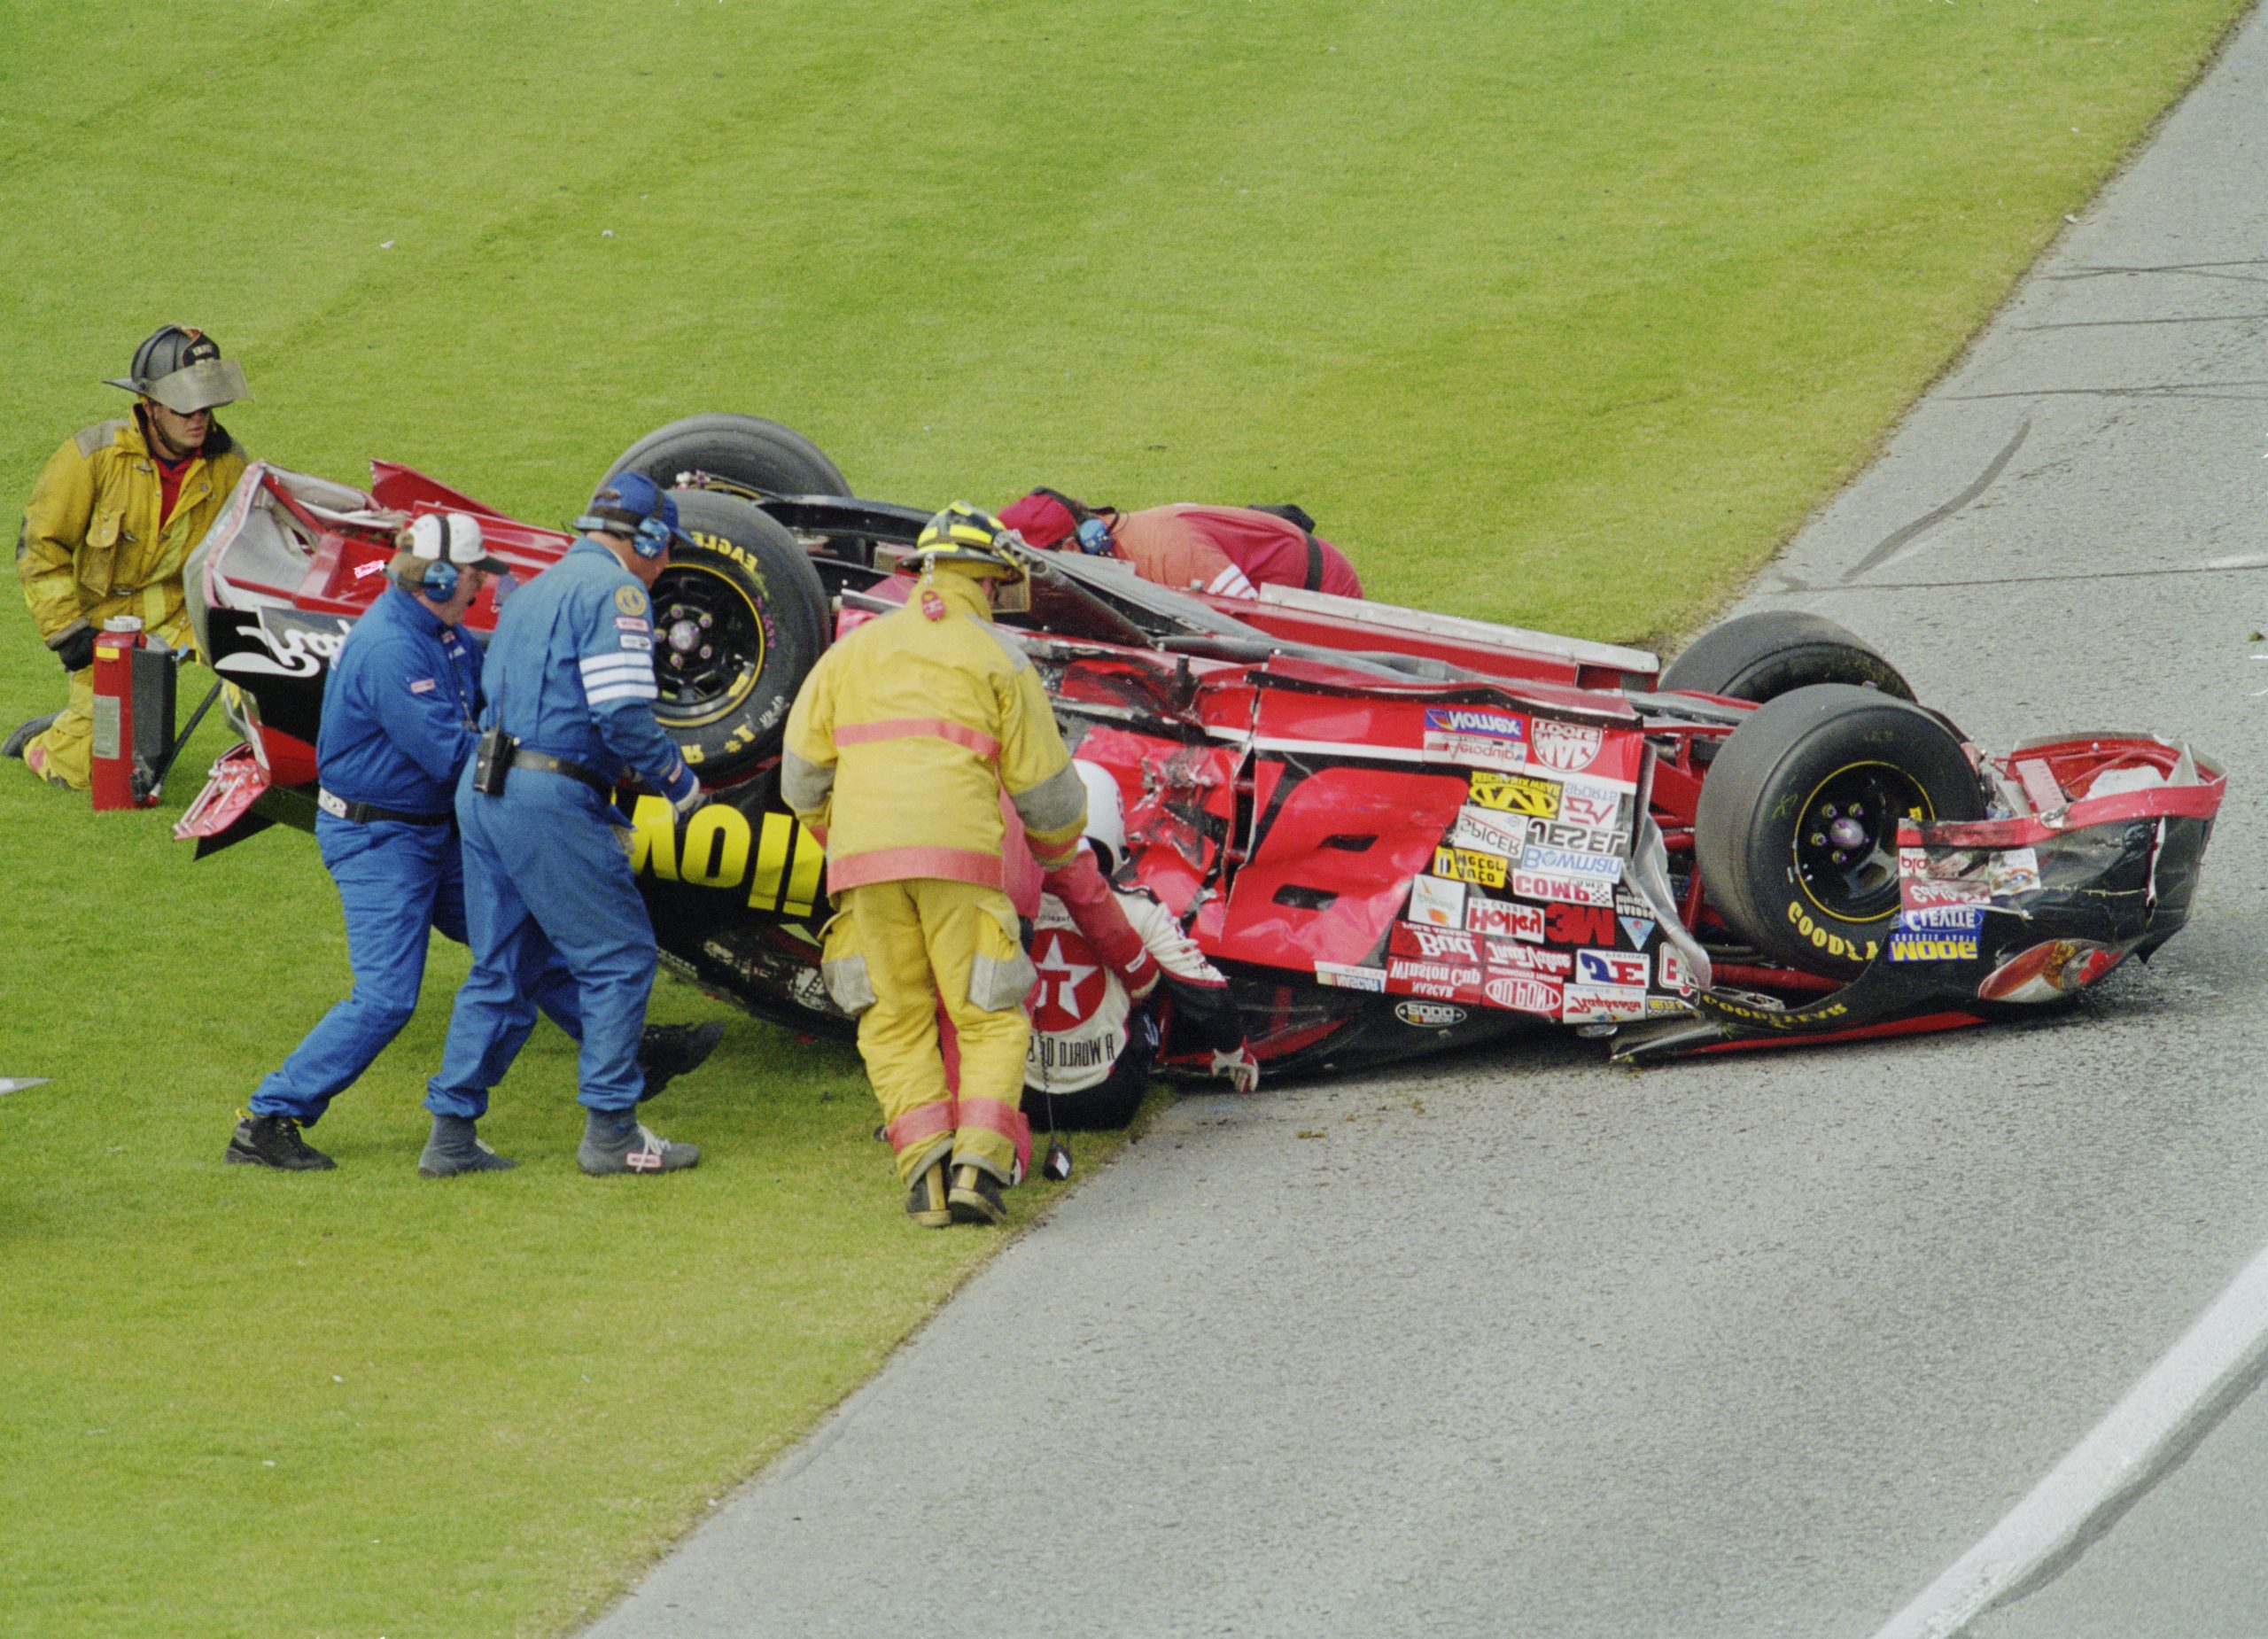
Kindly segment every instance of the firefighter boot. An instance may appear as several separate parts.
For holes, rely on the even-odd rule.
[[[48,728],[60,713],[51,712],[20,724],[0,745],[0,756],[21,760],[24,757],[26,749],[31,741]]]
[[[724,1036],[724,1024],[714,1021],[693,1025],[647,1026],[642,1032],[637,1060],[645,1079],[640,1099],[641,1103],[658,1096],[673,1078],[701,1067]]]
[[[672,1142],[651,1131],[638,1121],[634,1109],[617,1111],[589,1110],[586,1129],[577,1153],[579,1167],[591,1176],[658,1173],[688,1169],[698,1163],[700,1150],[690,1144]]]
[[[416,1166],[420,1177],[430,1178],[448,1177],[466,1173],[510,1169],[517,1162],[501,1155],[477,1137],[475,1119],[434,1114],[431,1132]]]
[[[1000,1223],[1007,1216],[1000,1183],[982,1167],[965,1163],[954,1168],[949,1199],[950,1216],[956,1222],[974,1223]]]
[[[941,1158],[914,1177],[910,1187],[905,1210],[913,1222],[924,1227],[941,1228],[948,1226],[954,1216],[948,1200],[945,1161]]]
[[[334,1160],[307,1144],[301,1136],[299,1121],[289,1115],[242,1114],[223,1156],[227,1162],[290,1170],[332,1169]]]

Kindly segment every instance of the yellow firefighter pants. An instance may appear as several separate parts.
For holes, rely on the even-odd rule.
[[[89,666],[70,674],[67,704],[48,728],[32,740],[24,750],[27,765],[50,781],[82,791],[89,785],[92,727],[91,701],[94,668]]]
[[[1017,938],[1015,913],[1006,894],[996,889],[923,877],[864,885],[843,890],[824,943],[822,972],[837,1003],[858,1015],[858,1044],[895,1146],[900,1181],[909,1183],[939,1159],[979,1166],[1003,1182],[1012,1181],[1016,1144],[990,1117],[1016,1109],[1021,1095],[1029,1029],[1022,1005],[1036,975]],[[958,1126],[943,1113],[949,1099],[936,1022],[939,1000],[956,1029],[959,1060],[959,1100],[966,1106]]]

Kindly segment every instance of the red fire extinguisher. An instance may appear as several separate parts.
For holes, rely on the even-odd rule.
[[[171,737],[175,711],[175,669],[173,655],[162,645],[151,649],[138,617],[117,617],[108,620],[96,640],[93,683],[90,785],[93,808],[105,811],[151,806],[156,803],[157,765],[162,760]]]

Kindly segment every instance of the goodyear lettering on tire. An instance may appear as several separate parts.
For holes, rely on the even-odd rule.
[[[1787,909],[1787,919],[1814,949],[1841,959],[1854,962],[1870,961],[1881,949],[1878,941],[1868,940],[1861,944],[1814,920],[1798,902],[1790,901]]]

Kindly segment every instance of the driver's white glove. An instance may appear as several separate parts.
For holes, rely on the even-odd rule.
[[[1240,1044],[1236,1049],[1228,1051],[1216,1050],[1212,1055],[1210,1068],[1212,1074],[1230,1080],[1235,1091],[1247,1095],[1256,1091],[1260,1078],[1260,1066],[1248,1044]]]
[[[675,801],[672,805],[677,816],[681,820],[690,815],[708,803],[711,794],[705,788],[696,783],[687,796]]]

